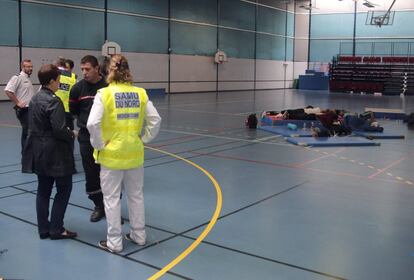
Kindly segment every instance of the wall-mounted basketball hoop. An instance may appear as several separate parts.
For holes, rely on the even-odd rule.
[[[395,11],[391,11],[394,4],[395,4],[396,0],[393,0],[392,4],[390,6],[387,11],[370,11],[367,13],[366,24],[367,25],[372,25],[376,26],[381,27],[385,25],[392,25],[394,20]]]
[[[119,54],[121,53],[121,49],[120,45],[115,42],[107,41],[106,41],[102,47],[102,55],[108,57],[112,56],[113,55]]]
[[[366,21],[366,25],[371,25],[380,27],[385,26],[392,25],[394,20],[395,11],[369,11],[367,15]]]

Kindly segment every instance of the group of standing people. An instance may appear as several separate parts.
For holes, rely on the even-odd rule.
[[[121,212],[120,200],[122,185],[126,193],[131,231],[124,238],[142,246],[146,243],[143,191],[143,179],[144,143],[148,143],[158,134],[161,118],[147,95],[145,90],[134,86],[127,59],[121,55],[112,56],[107,69],[101,69],[96,57],[88,55],[81,59],[80,67],[84,78],[76,83],[76,77],[72,71],[73,65],[70,60],[59,59],[55,64],[42,65],[38,73],[41,88],[36,94],[29,79],[34,67],[29,59],[21,63],[22,72],[11,79],[5,89],[6,93],[15,104],[16,114],[22,126],[22,171],[26,173],[35,173],[38,178],[38,187],[36,199],[36,207],[39,237],[55,239],[75,238],[78,234],[64,228],[63,221],[72,188],[72,175],[76,172],[73,153],[74,139],[78,138],[83,167],[85,172],[86,192],[94,204],[94,210],[90,217],[90,222],[96,222],[107,216],[107,239],[99,242],[100,247],[111,252],[119,252],[123,250],[122,241]],[[49,220],[49,202],[54,183],[57,189]],[[79,131],[74,130],[73,118],[76,118]],[[108,77],[102,76],[107,71]]]

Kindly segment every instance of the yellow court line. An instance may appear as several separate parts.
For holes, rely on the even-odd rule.
[[[165,154],[183,161],[193,166],[201,171],[210,179],[213,184],[215,188],[217,197],[216,208],[214,213],[208,225],[193,243],[187,248],[178,256],[168,264],[159,271],[147,279],[152,280],[158,279],[180,262],[190,254],[205,238],[214,226],[220,214],[222,206],[222,194],[220,186],[212,175],[202,167],[191,161],[171,153],[151,147],[145,146],[148,149],[156,151]]]

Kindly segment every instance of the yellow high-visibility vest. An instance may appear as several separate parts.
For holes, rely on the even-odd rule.
[[[94,150],[94,157],[96,161],[107,168],[111,169],[122,170],[136,168],[143,165],[144,161],[144,146],[140,136],[143,126],[145,110],[148,99],[145,89],[137,87],[124,83],[112,83],[107,87],[100,89],[104,111],[101,124],[102,134],[102,138],[106,145],[101,151]]]
[[[64,106],[65,112],[69,112],[69,97],[70,91],[73,86],[76,82],[76,80],[72,74],[71,72],[63,71],[61,71],[59,89],[55,92],[55,96],[56,95],[61,99]]]

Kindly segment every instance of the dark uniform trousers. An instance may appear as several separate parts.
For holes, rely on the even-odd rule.
[[[86,184],[85,183],[86,191],[87,195],[88,193],[88,198],[93,201],[96,207],[104,207],[103,202],[103,196],[100,185],[100,165],[95,163],[95,159],[93,157],[93,152],[94,150],[89,141],[79,141],[80,151],[82,159],[82,164],[85,172],[85,176]]]
[[[22,151],[23,152],[24,145],[28,134],[28,107],[25,107],[21,108],[17,106],[14,107],[16,114],[16,115],[22,127],[21,141],[21,145]]]
[[[38,230],[40,235],[50,233],[50,235],[59,235],[65,230],[63,226],[63,221],[70,196],[72,188],[72,175],[60,177],[54,177],[38,175],[38,186],[36,200],[37,217],[38,225]],[[49,205],[51,193],[55,182],[56,182],[56,186],[57,192],[54,198],[51,214],[50,223],[48,219],[49,213]]]

